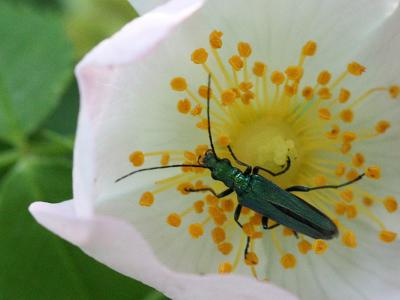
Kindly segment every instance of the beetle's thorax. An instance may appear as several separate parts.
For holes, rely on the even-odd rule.
[[[233,166],[228,159],[220,159],[216,157],[211,151],[208,151],[203,159],[203,165],[210,169],[212,178],[219,181],[223,182],[226,186],[233,189],[238,193],[247,189],[249,182],[250,177],[246,175],[239,169]]]

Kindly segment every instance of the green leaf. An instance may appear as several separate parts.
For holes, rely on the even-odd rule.
[[[0,35],[2,40],[0,44],[0,121],[0,138],[9,142],[18,142],[23,137],[35,131],[44,119],[54,110],[58,103],[61,95],[72,76],[73,49],[64,32],[60,17],[47,12],[39,12],[32,9],[24,8],[4,2],[0,2]]]
[[[0,187],[0,299],[39,299],[43,300],[50,299],[64,300],[77,299],[145,299],[150,294],[155,299],[167,299],[162,296],[158,296],[153,290],[137,282],[116,273],[88,257],[75,247],[62,240],[46,230],[35,222],[26,209],[32,200],[45,200],[52,199],[58,202],[71,197],[71,168],[68,160],[33,157],[27,157],[17,163],[4,179]]]

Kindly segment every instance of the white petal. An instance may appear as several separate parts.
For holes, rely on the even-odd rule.
[[[154,8],[167,2],[169,0],[129,0],[129,1],[131,4],[140,15],[142,15],[147,12]]]
[[[296,298],[287,292],[265,282],[258,282],[252,279],[235,275],[220,276],[216,275],[209,275],[205,276],[184,274],[171,271],[161,264],[154,255],[152,251],[136,229],[127,223],[105,216],[98,216],[91,218],[79,218],[74,213],[72,201],[67,201],[60,204],[35,203],[30,206],[30,210],[38,222],[63,238],[78,246],[89,255],[121,273],[141,281],[154,287],[173,299],[180,300],[206,300],[214,298],[224,300],[245,300],[249,299],[260,300],[295,300]]]

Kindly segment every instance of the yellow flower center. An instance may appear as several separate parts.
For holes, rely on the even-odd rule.
[[[361,173],[367,174],[365,180],[380,180],[384,171],[373,163],[373,157],[366,157],[363,143],[387,132],[392,124],[383,119],[367,128],[357,126],[357,109],[378,93],[384,93],[390,98],[397,98],[400,93],[400,86],[376,87],[367,90],[359,95],[353,94],[346,80],[350,77],[360,77],[367,69],[358,62],[350,62],[340,75],[335,76],[328,70],[321,70],[316,76],[314,82],[301,83],[308,70],[305,61],[317,53],[317,42],[307,41],[301,50],[297,65],[288,66],[285,70],[270,70],[266,62],[250,60],[253,53],[252,44],[240,41],[230,57],[223,57],[219,52],[223,45],[223,32],[213,31],[209,38],[209,51],[204,48],[195,49],[191,55],[191,61],[202,68],[206,75],[211,74],[212,90],[203,84],[195,88],[185,77],[174,77],[170,83],[171,90],[182,94],[177,104],[177,112],[196,119],[194,125],[206,135],[208,127],[205,105],[208,93],[211,98],[211,126],[218,155],[228,158],[235,164],[227,149],[229,144],[239,159],[253,166],[260,166],[275,172],[281,170],[289,157],[292,163],[289,172],[279,177],[264,176],[284,188],[292,185],[317,186],[338,184],[355,179]],[[264,260],[257,252],[256,242],[267,234],[271,234],[272,246],[281,254],[279,261],[284,269],[296,268],[298,255],[305,255],[311,251],[321,255],[329,250],[329,241],[314,240],[303,234],[295,234],[291,228],[275,229],[266,232],[261,225],[262,216],[244,207],[241,214],[242,230],[233,222],[233,213],[238,202],[235,193],[220,199],[208,193],[196,193],[197,198],[190,201],[182,200],[182,210],[177,212],[166,212],[166,222],[171,228],[185,226],[189,236],[195,239],[206,239],[215,245],[221,256],[221,263],[214,269],[221,273],[232,273],[241,263],[250,268],[252,274],[257,278],[257,267]],[[302,198],[332,219],[339,229],[341,243],[350,249],[357,247],[357,235],[351,228],[351,222],[361,215],[377,225],[380,229],[379,238],[384,242],[393,242],[396,237],[373,212],[374,205],[382,204],[390,214],[398,209],[397,200],[392,195],[382,199],[367,192],[358,183],[341,189],[317,191],[308,194],[302,193]],[[157,181],[155,190],[144,193],[138,203],[145,208],[156,204],[155,195],[170,189],[175,189],[183,196],[193,196],[189,189],[211,188],[217,191],[225,189],[222,183],[211,180],[210,171],[199,168],[183,167],[181,174]],[[162,167],[173,163],[198,164],[198,160],[210,146],[198,145],[192,150],[167,150],[145,153],[134,151],[129,158],[134,167],[142,166],[146,157],[159,156]],[[281,241],[286,238],[298,238],[297,248],[285,249]],[[247,256],[243,256],[247,236],[251,239]],[[269,220],[270,227],[274,222]]]

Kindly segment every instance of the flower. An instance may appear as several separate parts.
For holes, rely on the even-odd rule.
[[[74,164],[74,201],[55,205],[36,203],[30,209],[40,223],[83,249],[90,255],[123,273],[143,281],[178,299],[241,298],[239,292],[251,293],[251,299],[263,298],[270,292],[284,293],[261,281],[266,279],[295,293],[302,298],[396,299],[399,293],[398,234],[396,176],[399,166],[397,153],[392,150],[398,147],[399,77],[400,65],[396,59],[400,43],[397,33],[399,18],[398,1],[333,1],[322,3],[316,0],[256,1],[179,1],[173,0],[130,23],[119,33],[93,50],[77,67],[82,100]],[[287,227],[264,231],[261,226],[262,216],[244,207],[241,213],[242,230],[233,222],[233,212],[238,200],[233,194],[219,200],[211,194],[193,193],[194,189],[212,188],[219,192],[225,185],[211,180],[209,171],[196,167],[173,168],[134,175],[116,183],[116,179],[138,168],[175,164],[197,165],[202,163],[208,146],[206,106],[207,95],[211,95],[211,125],[218,154],[234,161],[227,148],[229,144],[240,160],[275,172],[288,171],[280,177],[264,176],[284,188],[295,185],[320,186],[359,180],[340,189],[322,189],[308,193],[296,193],[332,220],[339,230],[339,238],[328,241],[310,238]],[[246,277],[185,275],[181,273],[209,274],[218,272],[240,274]],[[249,251],[243,256],[247,236],[250,238]],[[211,91],[207,85],[207,75],[211,73]],[[194,294],[182,296],[191,289]]]

